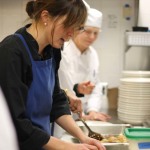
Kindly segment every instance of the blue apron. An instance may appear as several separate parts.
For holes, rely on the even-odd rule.
[[[33,124],[37,126],[46,132],[50,135],[51,135],[50,122],[50,114],[53,100],[52,97],[54,89],[55,79],[55,74],[54,76],[55,68],[55,64],[53,56],[51,59],[50,59],[42,61],[34,61],[31,54],[28,46],[26,42],[21,34],[16,34],[22,41],[30,57],[31,62],[32,64],[32,68],[33,80],[30,86],[28,93],[26,105],[26,116],[31,120]]]

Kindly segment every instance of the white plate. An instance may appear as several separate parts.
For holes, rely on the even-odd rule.
[[[118,109],[118,113],[119,112],[123,113],[127,115],[132,115],[137,117],[135,118],[142,118],[146,116],[150,116],[150,110],[139,110],[141,109],[137,110],[127,109],[128,108],[124,109],[126,108],[122,109],[119,107]]]
[[[139,97],[131,97],[119,95],[118,99],[123,102],[136,103],[134,102],[141,103],[145,103],[145,101],[148,105],[150,103],[150,99],[149,98]]]
[[[139,97],[148,99],[149,98],[150,100],[150,94],[148,92],[147,94],[141,93],[131,93],[119,92],[119,96],[124,96],[133,98],[131,97],[135,98],[138,97],[139,99]]]
[[[124,74],[130,74],[128,75],[132,74],[136,74],[135,75],[139,74],[144,75],[150,75],[150,71],[130,71],[127,70],[122,72]]]
[[[149,109],[150,107],[142,106],[137,106],[139,105],[134,106],[130,106],[124,105],[126,106],[122,105],[119,104],[118,106],[118,110],[119,109],[123,111],[133,112],[131,111],[137,112],[138,109],[138,112],[143,112],[141,113],[146,112],[148,112],[148,110],[150,115],[150,110]]]
[[[150,97],[140,96],[132,96],[126,95],[128,96],[124,95],[119,95],[120,98],[123,98],[133,100],[150,100]]]
[[[150,88],[140,88],[138,89],[136,88],[137,89],[133,88],[132,89],[128,87],[127,88],[125,87],[121,88],[120,86],[119,91],[120,92],[133,93],[144,93],[145,94],[150,93]]]
[[[125,123],[129,123],[133,125],[142,125],[143,124],[143,120],[135,120],[121,117],[118,115],[119,120],[123,121]]]
[[[143,101],[141,104],[137,103],[130,103],[130,101],[128,102],[126,102],[119,100],[118,105],[119,108],[130,108],[134,110],[134,109],[138,110],[136,109],[141,109],[139,110],[144,109],[148,109],[149,111],[150,107],[150,102],[147,104],[146,105]]]
[[[119,115],[129,119],[137,120],[138,119],[145,119],[150,117],[150,114],[146,115],[142,114],[132,114],[128,112],[123,112],[123,110],[117,110],[118,114]]]
[[[132,91],[138,91],[136,90],[140,91],[139,90],[148,92],[149,90],[150,92],[150,87],[136,86],[130,86],[120,85],[119,88],[119,90]]]
[[[122,81],[120,82],[127,84],[136,84],[140,83],[145,84],[150,84],[150,78],[123,78],[119,80]]]
[[[127,119],[134,120],[138,120],[136,121],[140,120],[144,120],[150,117],[150,115],[141,115],[143,116],[139,115],[129,114],[118,111],[118,116],[120,116]]]
[[[123,71],[122,74],[123,77],[142,77],[146,78],[150,77],[150,71]]]

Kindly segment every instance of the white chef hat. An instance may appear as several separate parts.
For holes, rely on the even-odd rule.
[[[101,28],[102,24],[102,13],[99,11],[93,8],[89,8],[91,9],[88,9],[88,14],[87,19],[85,23],[85,26],[89,26],[94,27]]]

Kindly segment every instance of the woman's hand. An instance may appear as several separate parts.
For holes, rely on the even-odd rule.
[[[104,121],[106,122],[107,121],[112,118],[108,115],[100,112],[91,111],[91,112],[88,113],[90,114],[82,116],[83,119],[86,120],[91,120]]]
[[[66,142],[61,144],[60,143],[65,141],[62,141],[53,137],[51,137],[49,141],[50,141],[52,147],[53,145],[53,148],[51,147],[52,150],[54,147],[58,147],[58,150],[62,150],[61,148],[63,148],[63,150],[102,150],[106,150],[102,144],[100,142],[85,135],[83,132],[75,122],[71,116],[72,115],[64,115],[60,117],[55,121],[59,124],[57,125],[59,125],[69,133],[76,138],[81,142],[80,144],[70,143],[71,144],[67,143]],[[57,142],[58,140],[59,144],[57,144],[56,140]],[[54,138],[55,141],[53,142],[52,142]]]
[[[75,95],[75,94],[69,91],[66,92],[66,93],[69,99],[69,104],[70,108],[73,113],[78,113],[81,118],[82,116],[82,103],[80,99],[76,96]]]
[[[97,140],[86,136],[84,140],[82,142],[89,145],[94,145],[92,146],[96,147],[96,150],[106,150],[106,148],[102,145],[104,144],[100,143],[101,142]],[[90,150],[92,150],[91,148]]]
[[[78,89],[78,93],[87,95],[92,93],[93,90],[95,86],[92,82],[88,81],[89,82],[83,82],[78,84],[78,88],[76,89]]]
[[[77,144],[64,141],[61,140],[54,137],[51,137],[47,144],[42,147],[46,150],[106,150],[104,146],[98,141],[97,141],[94,139],[92,139],[88,137],[85,138],[85,141],[88,143],[83,143]]]
[[[64,150],[68,149],[73,150],[106,150],[101,148],[100,149],[96,146],[94,145],[86,144],[82,143],[84,144],[74,144],[74,145],[69,147],[68,145],[67,148]]]

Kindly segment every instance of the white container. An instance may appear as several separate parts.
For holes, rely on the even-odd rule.
[[[129,150],[150,150],[150,128],[126,128],[125,131],[125,135],[129,143]]]

